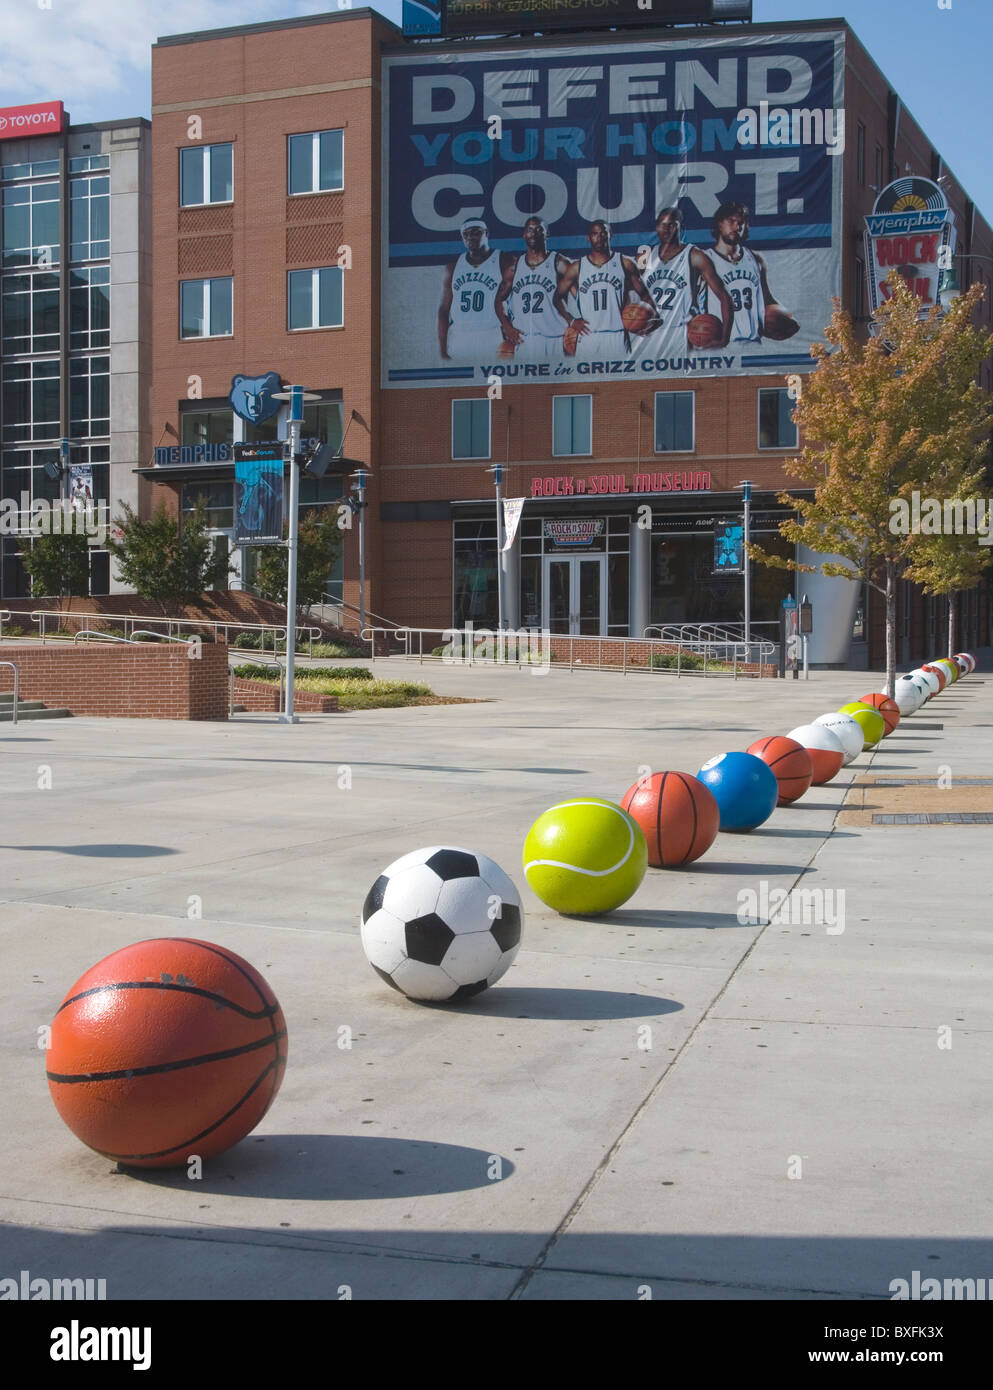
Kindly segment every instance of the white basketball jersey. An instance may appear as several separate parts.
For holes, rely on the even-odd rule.
[[[694,310],[693,275],[690,259],[692,247],[687,244],[678,255],[667,261],[660,259],[658,245],[652,249],[646,269],[642,273],[643,281],[652,296],[661,324],[649,337],[633,339],[633,343],[639,355],[643,353],[666,356],[675,351],[686,351],[685,327]]]
[[[765,318],[765,304],[758,263],[748,248],[743,246],[740,261],[729,262],[713,248],[706,248],[705,252],[711,260],[731,299],[734,311],[731,341],[759,341]],[[706,296],[707,304],[706,311],[720,319],[721,309],[715,295],[708,289]]]
[[[624,299],[625,275],[621,255],[616,252],[603,266],[596,265],[586,257],[581,258],[579,265],[575,313],[589,324],[591,332],[615,332],[625,330],[621,316]]]
[[[500,327],[495,310],[495,297],[501,283],[500,252],[494,249],[482,264],[472,265],[463,253],[455,264],[452,281],[452,302],[449,321],[451,326],[460,332],[473,333]]]
[[[555,265],[557,253],[548,254],[538,265],[529,265],[525,255],[519,256],[515,269],[512,289],[507,301],[507,312],[514,325],[526,338],[538,335],[549,336],[562,336],[567,323],[553,305],[558,283]]]

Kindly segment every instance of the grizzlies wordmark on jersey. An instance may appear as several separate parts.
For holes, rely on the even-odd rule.
[[[713,248],[706,248],[705,253],[711,260],[732,302],[734,313],[731,341],[760,341],[765,318],[765,303],[759,267],[755,257],[747,247],[743,247],[740,260],[730,262]],[[721,306],[716,296],[708,288],[706,312],[722,319]]]
[[[555,266],[558,253],[549,253],[538,265],[529,265],[525,255],[519,256],[515,269],[512,289],[507,301],[507,312],[515,327],[528,338],[537,335],[561,337],[566,326],[565,321],[555,307],[554,300],[559,284]]]
[[[646,269],[642,273],[642,278],[652,297],[660,323],[658,328],[644,338],[632,338],[632,349],[639,355],[662,357],[684,352],[687,346],[685,328],[694,311],[694,272],[690,264],[691,246],[686,244],[679,254],[669,260],[661,260],[657,246],[651,250]]]

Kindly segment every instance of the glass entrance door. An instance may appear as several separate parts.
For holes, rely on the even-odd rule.
[[[605,556],[597,554],[545,558],[544,603],[545,626],[553,635],[601,635],[603,630],[606,573]]]

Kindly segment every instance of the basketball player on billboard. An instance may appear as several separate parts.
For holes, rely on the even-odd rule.
[[[714,247],[705,249],[735,308],[731,342],[757,342],[764,338],[786,340],[799,331],[798,322],[776,302],[769,287],[764,259],[745,246],[749,230],[749,208],[741,202],[727,202],[718,208],[713,220]],[[706,314],[718,315],[720,302],[709,288],[706,298]]]
[[[645,341],[638,351],[660,358],[684,352],[687,345],[699,347],[725,347],[729,341],[734,321],[734,307],[712,261],[703,250],[682,241],[683,214],[675,207],[661,209],[656,220],[657,245],[651,248],[642,274],[655,306],[655,315],[640,332]],[[696,306],[705,291],[712,297],[718,309],[718,316],[697,315]]]
[[[463,223],[460,231],[466,251],[446,267],[442,300],[438,312],[438,332],[441,355],[446,360],[487,360],[498,348],[502,339],[502,327],[495,308],[496,297],[506,269],[515,259],[511,253],[489,250],[487,224],[480,219],[470,218]]]
[[[631,318],[629,300],[632,295],[642,301],[653,319],[655,315],[655,306],[633,259],[612,251],[610,226],[598,219],[590,224],[587,235],[590,248],[589,254],[569,264],[559,283],[556,304],[569,321],[563,341],[563,352],[583,358],[614,359],[627,357],[629,352],[628,327],[624,317]]]
[[[558,286],[570,263],[565,255],[547,250],[547,226],[541,218],[529,217],[523,227],[524,254],[510,260],[494,305],[504,334],[499,354],[507,356],[516,355],[520,360],[537,361],[562,356],[563,336],[569,319],[557,301]]]

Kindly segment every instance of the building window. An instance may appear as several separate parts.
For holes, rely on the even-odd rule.
[[[462,628],[470,621],[477,625],[495,626],[498,616],[497,577],[497,541],[495,520],[455,522],[453,541],[453,622],[456,627]],[[461,402],[458,404],[478,404],[475,402]]]
[[[333,398],[305,404],[302,426],[302,440],[318,440],[329,445],[334,452],[340,449],[343,437],[343,406],[338,392]]]
[[[5,355],[52,352],[57,351],[59,346],[59,276],[51,272],[37,272],[33,274],[5,276],[2,282],[2,350]]]
[[[109,324],[110,312],[109,267],[94,267],[70,270],[70,349],[109,348]]]
[[[205,506],[205,518],[207,527],[212,530],[230,530],[234,524],[234,480],[224,481],[205,480],[184,483],[182,487],[181,504],[182,520],[186,521],[195,509],[198,499],[202,498]]]
[[[55,360],[5,364],[3,368],[2,389],[2,401],[3,443],[29,442],[36,440],[58,439],[60,435],[59,378],[59,362]]]
[[[553,398],[553,442],[552,451],[554,456],[587,455],[592,454],[592,395],[574,395]]]
[[[490,457],[490,399],[464,399],[452,401],[452,459],[486,459]]]
[[[180,202],[183,207],[229,202],[233,201],[233,146],[230,142],[202,147],[181,148],[180,153]]]
[[[793,418],[794,403],[785,388],[777,389],[759,389],[759,448],[795,448],[798,441],[797,430]]]
[[[865,295],[866,281],[864,260],[856,256],[855,261],[854,308],[854,315],[857,321],[865,318]]]
[[[3,268],[8,269],[36,265],[44,267],[58,263],[60,248],[58,184],[48,183],[8,187],[3,189]]]
[[[337,266],[307,270],[292,271],[288,273],[288,328],[294,330],[339,327],[343,325],[343,270]]]
[[[109,356],[94,356],[72,359],[69,364],[70,382],[70,434],[73,439],[110,435],[109,404]]]
[[[181,433],[181,445],[191,446],[226,443],[231,443],[233,439],[233,410],[227,409],[181,411],[180,423]]]
[[[233,287],[233,277],[180,282],[181,314],[180,337],[185,338],[225,336],[233,335],[232,301]]]
[[[866,129],[863,123],[859,122],[857,126],[857,142],[856,165],[857,180],[860,187],[865,185],[865,145]]]
[[[105,176],[92,178],[75,178],[70,181],[70,221],[71,237],[70,260],[74,262],[108,258],[110,253],[109,242],[110,180]]]
[[[52,176],[57,175],[59,171],[59,160],[51,160],[5,165],[0,168],[0,179],[5,182],[15,180]]]
[[[695,392],[656,392],[655,399],[655,453],[692,452],[695,447],[694,433],[695,429]]]
[[[343,130],[331,130],[288,136],[288,190],[291,195],[343,190]]]
[[[110,166],[109,155],[88,155],[90,156],[74,157],[69,160],[69,170],[70,174],[84,173],[109,170]]]

